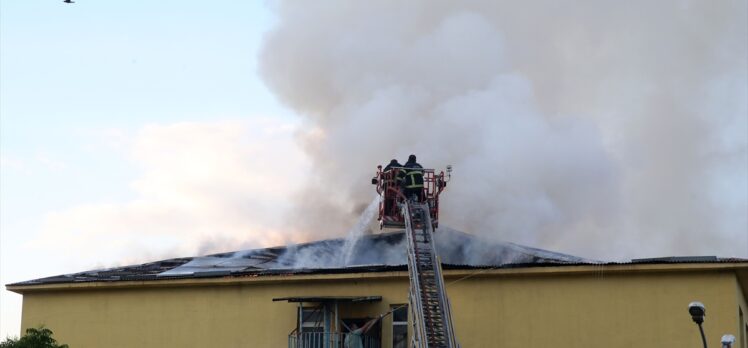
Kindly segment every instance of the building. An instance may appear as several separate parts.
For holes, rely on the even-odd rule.
[[[341,343],[346,327],[395,309],[372,329],[368,338],[384,347],[405,347],[409,330],[407,310],[408,283],[402,232],[368,235],[353,245],[340,238],[295,246],[254,250],[201,257],[173,259],[139,265],[44,278],[7,285],[8,290],[23,294],[23,329],[44,324],[53,330],[58,340],[75,348],[96,347],[289,347],[300,337]],[[718,346],[719,338],[727,332],[736,335],[738,347],[746,348],[748,305],[748,260],[700,257],[644,259],[623,263],[604,263],[507,243],[490,243],[456,231],[437,231],[437,248],[442,259],[457,337],[463,347],[701,347],[699,334],[686,309],[691,300],[705,303],[707,316],[704,325],[711,346]],[[342,259],[350,266],[340,267]]]

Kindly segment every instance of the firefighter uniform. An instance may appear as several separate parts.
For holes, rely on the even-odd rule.
[[[423,171],[423,167],[417,163],[414,155],[410,155],[408,162],[405,164],[404,175],[404,180],[403,185],[404,189],[404,193],[407,198],[411,198],[415,195],[417,200],[421,202],[424,186]]]

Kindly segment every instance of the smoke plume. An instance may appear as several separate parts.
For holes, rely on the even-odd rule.
[[[485,237],[602,259],[679,254],[709,254],[748,256],[748,154],[748,96],[748,6],[746,1],[583,1],[574,5],[550,0],[525,3],[497,1],[373,1],[277,2],[278,25],[267,35],[261,58],[261,74],[280,100],[304,117],[305,127],[298,140],[313,161],[312,171],[290,217],[293,227],[319,239],[344,234],[371,200],[373,187],[368,185],[377,165],[415,153],[424,167],[441,168],[452,163],[455,175],[443,196],[441,224]]]

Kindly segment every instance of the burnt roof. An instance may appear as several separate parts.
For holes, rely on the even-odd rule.
[[[133,281],[148,281],[213,277],[357,273],[400,271],[406,270],[405,240],[403,231],[365,235],[353,243],[342,238],[278,247],[247,250],[196,257],[178,258],[127,266],[81,272],[36,279],[12,284],[8,286],[22,286],[67,283]],[[491,242],[469,234],[441,227],[435,235],[436,246],[444,269],[474,269],[585,265],[618,264],[622,263],[597,261],[506,242]],[[714,257],[669,257],[631,260],[634,264],[748,262],[744,259],[722,259]]]

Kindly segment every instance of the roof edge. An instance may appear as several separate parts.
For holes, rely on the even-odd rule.
[[[6,284],[6,290],[21,294],[33,292],[79,290],[98,290],[140,288],[157,288],[183,286],[223,286],[254,283],[267,283],[296,282],[314,280],[371,279],[408,278],[408,271],[396,271],[333,273],[299,274],[289,275],[262,275],[254,274],[204,278],[194,278],[164,279],[129,281],[99,281],[72,283],[32,284]],[[738,262],[728,263],[676,263],[654,264],[602,264],[550,265],[542,267],[479,268],[461,269],[449,269],[445,267],[443,274],[445,278],[465,278],[495,276],[539,275],[588,274],[639,272],[645,273],[660,272],[688,272],[711,271],[748,270],[748,262]]]

